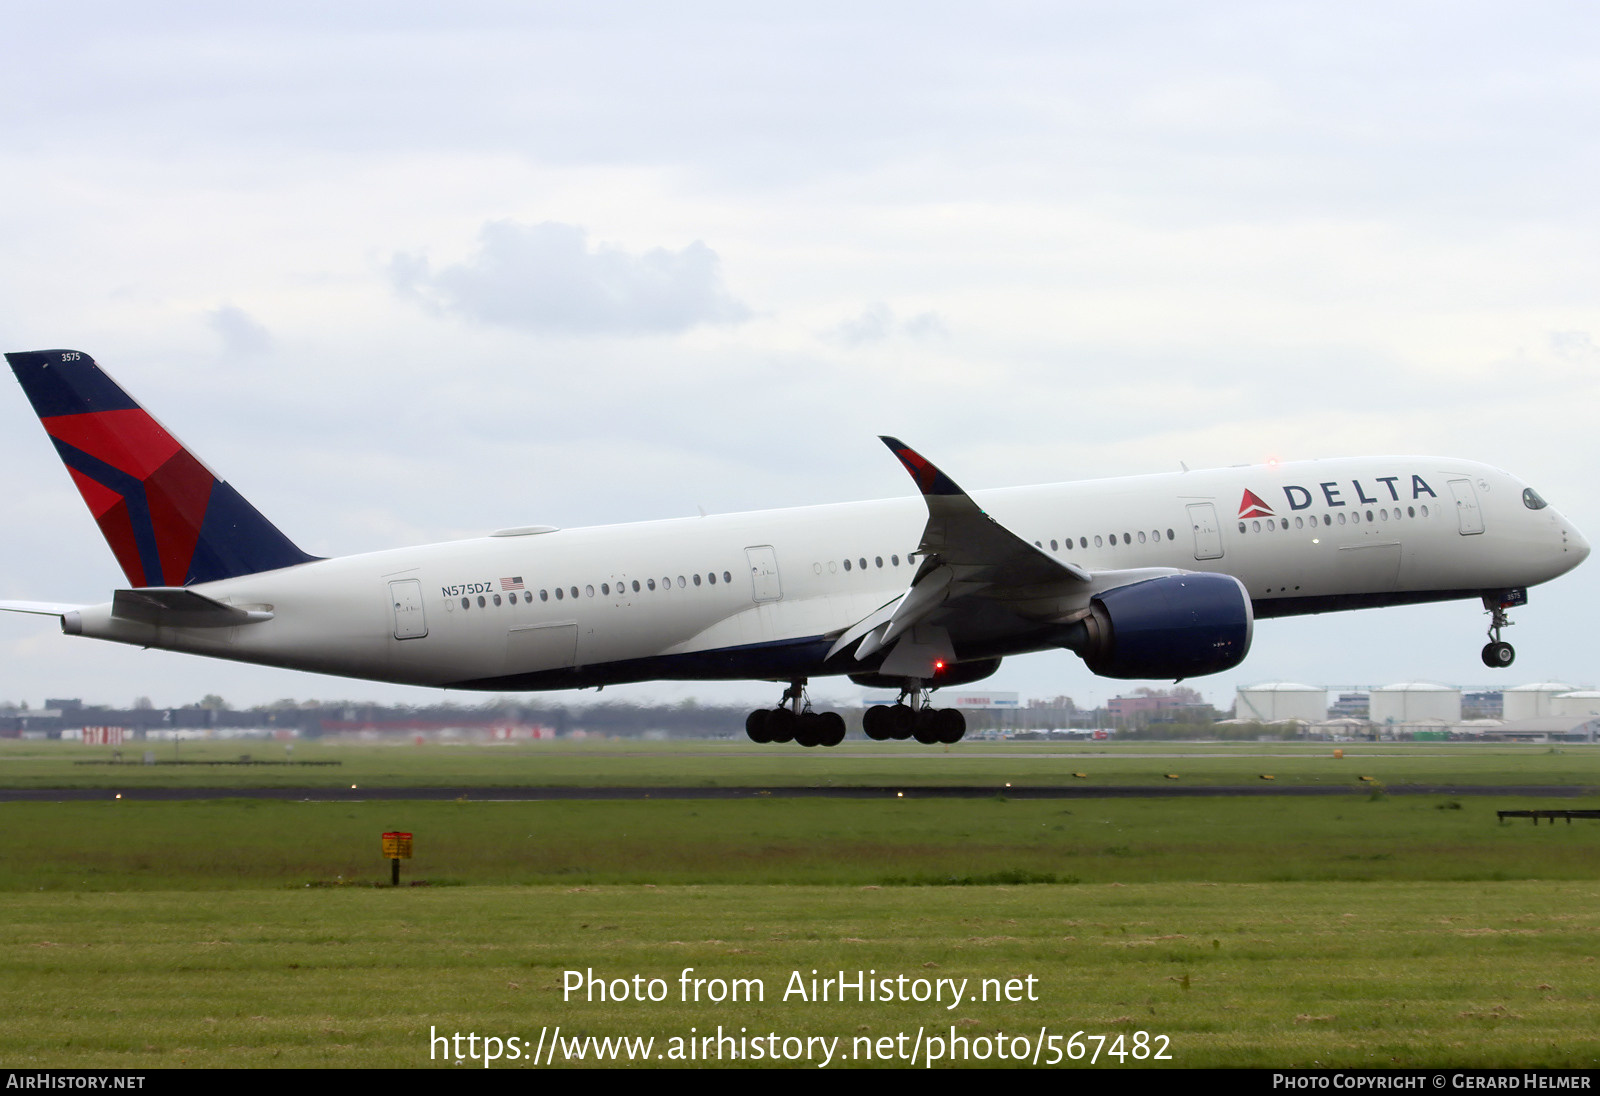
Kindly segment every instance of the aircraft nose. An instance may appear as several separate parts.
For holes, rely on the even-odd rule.
[[[1590,545],[1586,538],[1570,523],[1562,519],[1564,548],[1573,558],[1574,566],[1584,561],[1590,553]]]

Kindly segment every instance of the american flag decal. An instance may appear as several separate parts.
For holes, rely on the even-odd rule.
[[[503,591],[510,591],[521,590],[525,587],[522,577],[518,576],[516,577],[502,577],[500,580],[500,589]]]

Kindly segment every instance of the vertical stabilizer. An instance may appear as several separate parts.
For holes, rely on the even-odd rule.
[[[282,568],[313,560],[226,483],[216,477],[86,355],[77,351],[52,350],[5,355],[132,587],[182,586]]]

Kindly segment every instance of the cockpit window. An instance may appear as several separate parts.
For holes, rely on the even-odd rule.
[[[1548,504],[1535,490],[1530,487],[1524,490],[1522,497],[1525,506],[1532,510],[1539,510],[1545,508]]]

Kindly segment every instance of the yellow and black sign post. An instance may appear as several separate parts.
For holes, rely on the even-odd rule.
[[[400,860],[412,858],[412,832],[387,832],[382,835],[383,856],[390,859],[392,864],[392,885],[398,886],[400,878]]]

